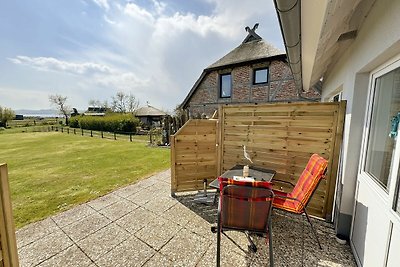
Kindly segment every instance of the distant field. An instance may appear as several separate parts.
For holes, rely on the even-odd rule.
[[[49,216],[105,194],[115,189],[134,182],[142,178],[170,167],[170,149],[148,147],[146,141],[138,141],[130,142],[123,140],[119,141],[64,134],[57,132],[48,133],[13,133],[0,135],[0,162],[8,163],[10,185],[12,193],[12,198],[15,221],[17,228]]]

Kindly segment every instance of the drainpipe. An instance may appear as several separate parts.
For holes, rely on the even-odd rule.
[[[300,97],[303,88],[302,85],[301,46],[301,0],[274,0],[275,7],[277,14],[285,46],[286,53],[288,58],[288,62],[292,71],[294,77],[296,88]]]

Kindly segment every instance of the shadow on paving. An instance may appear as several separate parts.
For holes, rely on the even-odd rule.
[[[306,220],[305,216],[291,214],[277,210],[273,210],[272,221],[273,249],[275,266],[330,266],[334,267],[345,266],[356,266],[355,260],[348,244],[343,245],[338,243],[335,238],[335,232],[332,224],[315,218],[311,219],[316,230],[322,246],[322,251],[318,246],[317,242],[312,234],[310,226]],[[241,255],[244,261],[240,266],[269,266],[269,251],[266,237],[251,235],[257,247],[257,252],[253,252],[247,248],[248,243],[245,235],[239,232],[231,231],[226,232],[237,244],[234,244],[226,238],[222,236],[221,249],[224,252],[224,246],[227,246],[235,254]],[[194,202],[194,198],[195,194],[187,194],[174,196],[182,205],[194,212],[211,225],[216,226],[217,222],[218,196],[212,206]],[[221,253],[221,266],[229,266],[234,263],[223,257],[231,256],[227,253]],[[209,251],[213,256],[214,260],[209,262],[215,263],[216,259],[216,233],[214,236],[214,251]],[[240,265],[236,262],[236,267]]]

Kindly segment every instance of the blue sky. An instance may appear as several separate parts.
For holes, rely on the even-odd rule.
[[[260,23],[257,33],[273,45],[283,50],[283,43],[272,0],[253,0],[249,1],[235,0],[135,0],[131,1],[119,0],[15,0],[11,1],[1,0],[0,17],[0,105],[14,109],[44,109],[51,108],[47,97],[51,94],[60,94],[68,97],[68,105],[83,110],[91,99],[103,101],[108,100],[119,91],[134,94],[139,100],[141,105],[145,105],[147,101],[152,105],[165,110],[172,111],[176,105],[181,103],[201,73],[203,69],[239,45],[246,36],[245,27]]]

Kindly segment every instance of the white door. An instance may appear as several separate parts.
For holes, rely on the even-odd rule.
[[[359,265],[364,267],[371,266],[400,266],[400,217],[399,186],[400,134],[397,127],[400,119],[400,59],[396,59],[375,71],[371,74],[369,100],[364,131],[364,137],[358,177],[351,237],[351,244]]]

